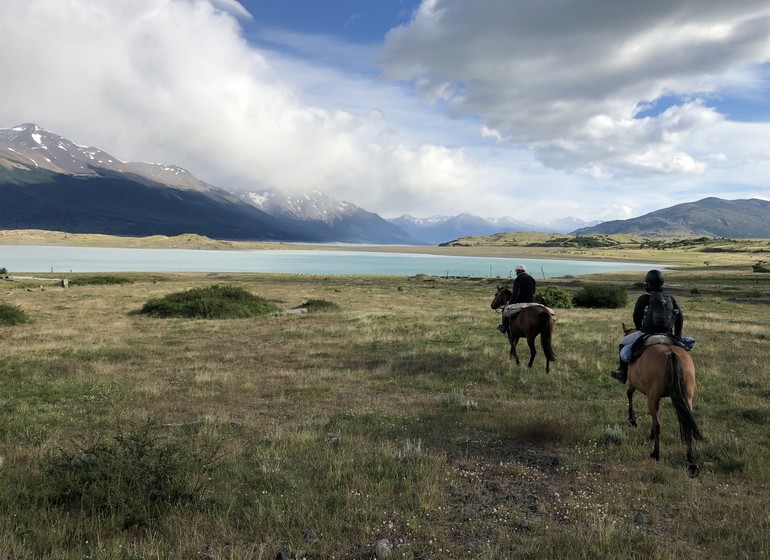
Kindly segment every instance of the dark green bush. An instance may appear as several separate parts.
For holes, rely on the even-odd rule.
[[[555,286],[547,286],[537,291],[536,298],[536,302],[551,308],[572,308],[572,296],[565,290]]]
[[[129,279],[124,277],[112,275],[98,275],[94,276],[81,276],[70,278],[68,282],[70,286],[103,285],[113,285],[132,284],[133,282]]]
[[[181,292],[172,293],[160,298],[150,299],[142,308],[140,313],[158,317],[176,317],[218,319],[237,318],[248,318],[272,313],[277,311],[277,307],[274,303],[255,295],[240,287],[221,285],[214,285],[207,288],[196,288]]]
[[[14,325],[28,322],[29,318],[22,309],[17,306],[8,304],[0,303],[0,325]]]
[[[49,500],[58,507],[92,515],[105,514],[115,517],[124,528],[149,525],[159,520],[174,505],[199,503],[205,497],[207,480],[216,459],[218,445],[200,444],[193,433],[186,433],[178,438],[160,437],[153,433],[153,426],[148,423],[124,434],[120,434],[106,442],[91,443],[69,451],[59,450],[46,456],[42,461],[43,490]]]
[[[572,301],[574,305],[578,307],[601,308],[619,308],[625,306],[628,300],[627,292],[623,286],[608,284],[590,284],[581,288],[573,297]]]

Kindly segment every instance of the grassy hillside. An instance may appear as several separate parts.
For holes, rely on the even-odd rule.
[[[524,254],[537,254],[559,257],[620,260],[655,261],[664,261],[682,265],[699,266],[720,265],[749,265],[770,259],[770,239],[735,239],[708,237],[651,237],[624,234],[602,235],[549,234],[528,232],[509,232],[483,237],[465,237],[449,243],[446,247],[462,247],[488,251],[509,249]]]
[[[264,275],[128,274],[130,283],[82,282],[67,289],[12,282],[0,283],[0,302],[20,308],[30,322],[0,328],[0,555],[10,558],[192,558],[205,559],[310,558],[372,559],[376,543],[388,539],[394,558],[759,558],[770,554],[770,521],[766,510],[770,475],[770,371],[766,364],[770,334],[770,275],[723,267],[713,270],[670,271],[666,280],[686,314],[685,331],[699,341],[692,354],[699,372],[694,414],[707,439],[695,446],[701,477],[688,478],[674,413],[669,402],[662,403],[661,461],[651,461],[644,397],[636,396],[640,428],[627,426],[625,389],[606,374],[614,366],[621,321],[628,321],[640,278],[630,273],[540,282],[573,292],[586,283],[609,282],[628,287],[630,299],[627,309],[559,309],[553,344],[559,359],[547,375],[541,353],[532,370],[512,366],[490,302],[498,279],[466,280]],[[289,311],[310,301],[330,302],[326,310],[229,320],[159,319],[137,313],[149,299],[216,284],[236,286]]]

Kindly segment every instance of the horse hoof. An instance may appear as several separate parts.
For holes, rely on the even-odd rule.
[[[659,453],[654,451],[652,453],[651,451],[650,458],[651,458],[657,461],[659,461]]]
[[[699,473],[699,467],[695,464],[690,464],[688,467],[688,473],[690,477],[690,478],[694,478],[698,477]]]
[[[636,428],[637,426],[637,422],[635,419],[631,418],[630,420],[629,418],[629,423],[632,427]]]

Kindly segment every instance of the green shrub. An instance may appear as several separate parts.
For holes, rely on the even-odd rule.
[[[29,318],[21,308],[13,305],[0,303],[0,325],[14,325],[28,322]]]
[[[133,282],[127,278],[113,275],[97,275],[95,276],[82,276],[70,278],[67,283],[71,286],[102,285],[113,285],[132,284]]]
[[[255,317],[276,312],[277,308],[275,304],[258,296],[252,294],[243,288],[223,285],[214,285],[207,288],[196,288],[181,292],[172,293],[160,298],[150,299],[142,308],[140,313],[158,317],[176,317],[218,319]]]
[[[603,445],[607,446],[614,445],[621,445],[625,443],[627,439],[625,432],[616,424],[613,426],[607,426],[604,432],[599,439],[599,442]]]
[[[627,292],[624,287],[610,284],[589,284],[580,289],[573,297],[572,301],[575,306],[579,307],[602,308],[617,308],[625,306],[628,300]]]
[[[572,308],[572,299],[570,293],[563,289],[555,286],[547,286],[537,291],[536,298],[536,302],[551,308]]]
[[[199,445],[194,435],[188,432],[181,438],[159,437],[153,433],[153,426],[148,423],[127,433],[115,436],[111,441],[84,445],[73,451],[59,450],[48,455],[42,461],[42,489],[49,500],[59,508],[94,515],[105,514],[117,519],[123,528],[155,524],[174,505],[199,503],[204,497],[207,482],[219,448],[213,445]]]

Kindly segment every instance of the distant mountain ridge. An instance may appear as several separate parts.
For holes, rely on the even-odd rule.
[[[658,210],[636,218],[603,222],[595,226],[577,229],[574,233],[579,235],[596,234],[632,234],[663,237],[699,237],[703,236],[737,238],[770,238],[770,201],[755,199],[726,200],[713,197],[709,197],[693,202],[680,204],[664,209]]]
[[[422,219],[406,215],[387,220],[416,238],[430,244],[439,244],[469,236],[487,236],[506,231],[523,231],[557,233],[567,233],[578,228],[598,224],[599,222],[587,222],[571,217],[539,224],[524,222],[510,217],[496,218],[485,218],[465,213],[455,216],[433,216]]]

